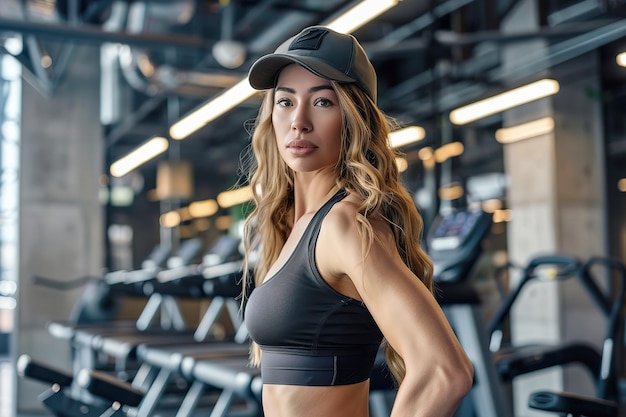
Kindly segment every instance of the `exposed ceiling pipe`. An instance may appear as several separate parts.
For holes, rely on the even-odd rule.
[[[467,5],[474,2],[476,0],[449,0],[438,5],[431,10],[418,17],[412,21],[400,27],[385,35],[382,40],[376,43],[381,47],[389,47],[395,45],[417,33],[431,26],[439,19],[458,10]]]
[[[129,84],[135,89],[150,95],[155,95],[166,91],[173,94],[206,96],[213,94],[220,90],[231,86],[241,78],[230,72],[219,73],[214,71],[210,73],[179,69],[172,65],[156,63],[149,51],[126,45],[119,48],[119,60],[123,75]],[[156,31],[169,32],[172,26],[185,24],[189,22],[195,12],[196,2],[192,0],[183,0],[175,2],[136,2],[131,5],[128,12],[127,30],[132,33],[142,33]],[[223,65],[228,68],[234,68],[242,64],[245,59],[245,50],[244,46],[214,43],[213,51],[220,50],[223,62],[231,65]],[[232,25],[234,17],[230,8],[235,6],[230,2],[225,8],[222,32],[232,33],[232,29],[227,25]]]
[[[499,66],[492,70],[485,73],[484,77],[489,85],[497,85],[505,81],[509,83],[521,82],[544,71],[590,52],[602,46],[626,36],[626,20],[619,20],[602,27],[558,43],[548,46],[546,51],[535,56],[522,56],[518,65],[511,65],[506,68]],[[444,91],[440,92],[435,104],[436,108],[429,102],[423,102],[409,104],[413,115],[428,115],[435,111],[448,111],[469,102],[478,99],[487,92],[486,86],[470,82],[461,82],[452,85]]]
[[[169,4],[138,2],[132,3],[128,9],[127,24],[127,30],[131,33],[158,32],[166,32],[174,25],[188,23],[196,4],[190,0],[173,2]],[[118,49],[120,65],[124,76],[129,85],[135,89],[150,95],[154,95],[168,88],[158,79],[161,72],[154,63],[148,51],[125,45]],[[170,88],[174,88],[179,82],[173,79],[164,81]]]
[[[100,122],[105,125],[110,125],[118,122],[121,118],[129,109],[129,105],[128,100],[124,100],[123,95],[122,81],[119,74],[118,51],[119,45],[114,43],[103,43],[100,49]],[[115,1],[112,5],[109,17],[102,25],[103,31],[114,32],[120,31],[125,25],[128,12],[128,4],[123,1]]]

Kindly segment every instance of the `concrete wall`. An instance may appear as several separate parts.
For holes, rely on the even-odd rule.
[[[103,170],[103,131],[99,119],[99,49],[94,47],[77,47],[62,82],[50,97],[45,97],[25,82],[23,87],[20,199],[20,275],[18,301],[17,354],[25,354],[69,369],[70,357],[68,342],[54,339],[46,331],[46,322],[67,319],[81,290],[60,291],[33,285],[31,277],[38,275],[63,280],[70,280],[83,276],[100,274],[103,263],[103,212],[98,199],[98,180]],[[43,385],[28,381],[18,380],[18,411],[38,409],[42,407],[37,398]]]

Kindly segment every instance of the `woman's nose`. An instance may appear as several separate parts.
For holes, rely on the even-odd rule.
[[[312,130],[312,126],[310,118],[307,110],[302,107],[297,107],[292,114],[293,116],[291,126],[293,130],[304,132],[308,132]]]

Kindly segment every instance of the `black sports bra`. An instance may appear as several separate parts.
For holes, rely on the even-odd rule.
[[[361,301],[353,299],[336,291],[321,277],[315,262],[315,248],[322,221],[332,206],[346,196],[346,191],[340,190],[315,213],[288,260],[276,274],[253,291],[250,296],[245,309],[245,322],[251,338],[260,345],[262,351],[261,368],[263,384],[322,386],[351,384],[361,382],[369,378],[382,338],[381,332],[367,309]]]

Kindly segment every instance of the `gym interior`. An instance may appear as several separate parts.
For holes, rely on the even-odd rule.
[[[1,0],[0,7],[0,417],[193,416],[260,416],[260,374],[246,365],[247,337],[239,312],[242,267],[241,227],[251,195],[241,174],[260,97],[245,81],[250,64],[304,27],[320,23],[354,35],[361,41],[379,76],[379,107],[403,126],[389,139],[403,154],[398,167],[425,221],[424,245],[434,262],[440,303],[475,367],[475,385],[457,413],[457,417],[626,416],[626,363],[624,307],[626,243],[626,0],[593,0]],[[380,363],[371,379],[371,417],[389,416],[394,391]]]

